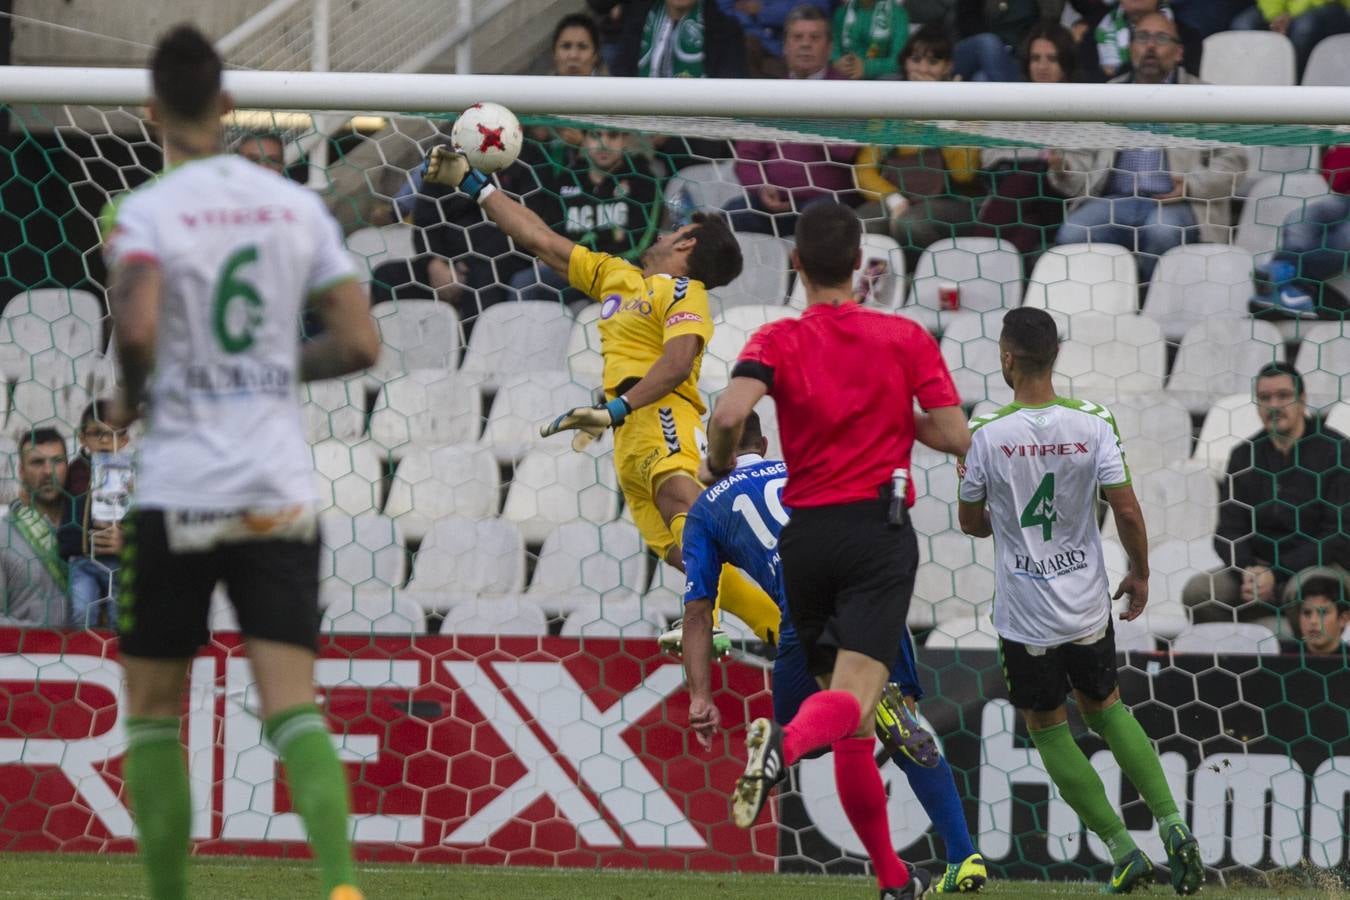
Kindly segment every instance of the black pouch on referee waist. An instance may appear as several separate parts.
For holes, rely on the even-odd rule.
[[[908,469],[897,468],[893,471],[891,479],[879,488],[879,495],[885,515],[885,522],[889,527],[900,528],[908,525],[908,514],[906,504],[909,476]]]

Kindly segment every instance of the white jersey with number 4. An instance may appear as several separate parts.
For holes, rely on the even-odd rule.
[[[961,468],[960,500],[969,503],[984,502],[989,512],[996,552],[996,588],[993,618],[996,631],[1006,639],[1033,646],[1048,647],[1077,641],[1104,629],[1110,613],[1109,591],[1096,518],[1097,488],[1128,485],[1130,477],[1113,417],[1107,409],[1092,402],[1059,398],[1049,406],[1031,407],[1015,403],[971,421],[972,443]]]
[[[300,318],[308,296],[356,274],[338,227],[315,194],[239,156],[221,155],[185,162],[124,197],[112,209],[105,224],[104,252],[109,267],[141,259],[158,265],[163,279],[154,366],[148,391],[148,431],[138,447],[137,505],[149,508],[237,509],[314,503],[313,460],[302,427],[298,385]]]

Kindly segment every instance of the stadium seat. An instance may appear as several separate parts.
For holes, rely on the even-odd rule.
[[[635,600],[647,582],[647,561],[641,538],[635,526],[622,519],[596,526],[585,522],[565,522],[546,537],[540,550],[534,573],[526,593],[551,616],[562,616],[578,610],[598,606],[602,599],[622,597]]]
[[[1158,652],[1157,639],[1142,617],[1128,621],[1121,620],[1113,616],[1113,626],[1115,637],[1115,646],[1118,653],[1135,652]]]
[[[768,322],[797,315],[795,310],[782,306],[763,305],[759,306],[738,306],[727,309],[715,319],[713,334],[702,362],[699,386],[705,394],[714,394],[721,391],[728,383],[731,369],[749,337],[761,326]]]
[[[104,305],[90,292],[61,288],[33,289],[8,300],[0,314],[0,375],[12,380],[30,378],[47,383],[74,382],[84,372],[75,367],[82,358],[101,353],[105,345],[103,334]]]
[[[911,459],[911,478],[917,499],[911,513],[918,540],[920,561],[908,621],[912,628],[928,628],[945,621],[988,612],[988,600],[993,597],[995,562],[993,541],[975,539],[962,533],[956,520],[957,472],[954,458],[916,444]]]
[[[346,241],[348,251],[356,263],[360,279],[364,282],[369,282],[374,269],[381,263],[388,260],[409,259],[414,255],[413,226],[397,223],[385,226],[360,228],[348,235]]]
[[[767,441],[768,446],[766,452],[767,458],[776,459],[783,459],[782,448],[775,401],[767,395],[753,407],[760,417],[761,430]]]
[[[1217,567],[1218,559],[1207,540],[1188,543],[1173,541],[1150,542],[1149,601],[1142,616],[1136,621],[1150,633],[1160,638],[1169,639],[1189,626],[1189,618],[1181,601],[1181,592],[1187,580],[1195,574]],[[1109,590],[1115,592],[1128,568],[1126,553],[1115,537],[1102,537],[1102,549]],[[1112,603],[1113,615],[1126,608],[1122,599]],[[1107,512],[1107,522],[1113,517]]]
[[[1134,480],[1134,486],[1145,521],[1150,543],[1176,538],[1183,541],[1212,539],[1217,521],[1218,496],[1216,483],[1206,466],[1200,461],[1183,461],[1155,470],[1146,478]],[[1114,517],[1108,513],[1102,528],[1103,536],[1118,538]]]
[[[750,233],[737,233],[735,237],[742,253],[743,263],[741,274],[729,284],[708,292],[722,310],[738,306],[781,305],[787,295],[789,275],[789,245],[783,240],[774,236]]]
[[[416,601],[421,608],[430,612],[442,612],[465,600],[481,595],[501,595],[518,594],[523,590],[525,574],[524,545],[519,532],[511,523],[497,518],[472,519],[456,516],[447,516],[436,521],[425,537],[414,558],[412,574],[404,594]]]
[[[967,615],[940,622],[929,634],[924,645],[925,649],[986,650],[993,650],[998,648],[998,636],[988,615]]]
[[[340,440],[330,439],[311,444],[315,467],[316,488],[319,496],[318,508],[321,512],[329,509],[351,515],[379,510],[382,497],[382,465],[380,456],[369,442],[350,444]]]
[[[1251,146],[1246,148],[1248,163],[1247,173],[1241,178],[1235,196],[1246,198],[1261,179],[1272,175],[1294,173],[1316,173],[1321,156],[1321,147],[1314,145],[1276,145],[1272,146]]]
[[[1063,339],[1054,372],[1069,396],[1110,404],[1123,397],[1162,391],[1166,372],[1166,349],[1158,324],[1151,319],[1131,314],[1113,314],[1091,311],[1068,315],[1062,329]]]
[[[719,211],[733,200],[746,198],[746,191],[737,180],[734,171],[734,164],[729,161],[721,161],[713,163],[689,166],[678,171],[668,182],[665,191],[666,206],[671,209],[710,210]]]
[[[402,587],[407,575],[407,554],[402,532],[397,522],[382,514],[370,512],[353,516],[331,511],[320,516],[321,553],[320,564],[320,591],[327,597],[320,602],[325,607],[338,598],[370,588],[393,589]]]
[[[302,415],[307,440],[314,443],[331,438],[352,444],[359,441],[366,427],[366,409],[365,386],[359,379],[335,378],[308,382],[301,387]]]
[[[1324,38],[1315,46],[1310,56],[1302,78],[1302,84],[1306,86],[1350,86],[1350,34],[1339,34]]]
[[[474,518],[495,516],[500,502],[500,478],[498,466],[490,451],[470,445],[450,445],[432,448],[415,446],[408,451],[394,472],[384,513],[396,520],[409,540],[420,541],[441,517],[456,516]]]
[[[663,561],[657,564],[650,583],[642,598],[642,608],[648,616],[658,616],[672,621],[682,618],[686,579],[684,573]]]
[[[540,436],[539,427],[566,410],[580,406],[589,406],[594,402],[591,391],[574,381],[570,373],[565,371],[527,372],[504,377],[492,403],[481,443],[492,451],[499,462],[514,462],[536,447],[554,448],[570,445],[571,434],[546,438]]]
[[[353,591],[349,596],[334,599],[332,603],[322,610],[321,634],[421,635],[427,632],[424,612],[416,603],[396,590],[374,588]]]
[[[571,328],[565,353],[567,368],[575,381],[589,388],[598,388],[602,385],[603,365],[599,327],[601,307],[598,302],[583,307],[576,317]]]
[[[1350,400],[1350,325],[1334,322],[1321,322],[1307,328],[1298,349],[1295,366],[1302,375],[1309,404],[1315,407],[1324,407],[1336,402]]]
[[[1264,263],[1278,246],[1280,228],[1289,214],[1304,207],[1308,201],[1324,196],[1328,193],[1328,187],[1321,175],[1314,172],[1269,175],[1261,179],[1252,186],[1239,218],[1235,243],[1252,254],[1257,264]]]
[[[1105,243],[1087,244],[1061,244],[1045,252],[1037,262],[1030,277],[1022,305],[1043,308],[1060,313],[1069,314],[1091,310],[1111,314],[1133,314],[1138,308],[1137,267],[1133,254],[1123,247]]]
[[[1247,391],[1223,397],[1216,400],[1206,415],[1199,432],[1193,458],[1206,466],[1215,479],[1225,477],[1230,455],[1237,444],[1260,432],[1263,425],[1251,392]]]
[[[1192,424],[1189,412],[1171,396],[1161,392],[1120,397],[1109,405],[1125,451],[1126,460],[1136,480],[1170,464],[1184,462],[1190,457]]]
[[[980,313],[1019,306],[1022,301],[1022,259],[1014,244],[994,238],[965,237],[940,239],[927,247],[917,262],[906,311],[932,331],[939,332],[952,311],[943,309],[939,293],[943,285],[955,285],[959,291],[959,313],[971,312]]]
[[[853,273],[853,286],[856,293],[862,290],[865,278],[867,279],[865,305],[885,309],[894,309],[900,307],[904,301],[906,266],[905,256],[898,243],[888,235],[880,235],[864,232],[861,237],[862,265]],[[798,276],[794,281],[788,304],[796,310],[806,309],[805,285]]]
[[[655,620],[655,616],[646,617],[641,605],[635,596],[627,599],[615,598],[577,609],[568,616],[561,629],[561,635],[565,637],[596,638],[632,638],[655,639],[664,631],[664,623]]]
[[[1167,385],[1167,391],[1194,414],[1205,413],[1219,397],[1251,390],[1254,377],[1263,365],[1283,359],[1283,342],[1279,330],[1269,322],[1247,319],[1212,318],[1192,326],[1183,337]]]
[[[1263,625],[1252,623],[1195,623],[1171,640],[1171,645],[1173,653],[1187,653],[1221,655],[1230,654],[1276,654],[1280,652],[1278,639],[1272,631]]]
[[[534,371],[556,371],[566,369],[565,356],[572,320],[565,306],[554,301],[512,301],[492,305],[479,314],[473,328],[463,365],[463,375],[487,390],[495,389],[505,376]]]
[[[952,375],[962,403],[969,405],[988,399],[1001,406],[1012,401],[1012,390],[1003,379],[998,344],[1004,311],[996,310],[985,314],[954,317],[948,321],[940,342],[941,353]]]
[[[68,436],[78,422],[84,409],[97,395],[82,384],[73,383],[69,378],[63,379],[39,377],[20,380],[13,388],[13,396],[0,400],[0,410],[8,410],[8,427],[18,432],[35,428],[54,427]],[[0,394],[9,394],[4,385],[0,383]]]
[[[453,306],[433,300],[391,300],[374,304],[371,310],[380,332],[382,346],[378,361],[367,373],[367,380],[375,387],[418,369],[454,370],[458,365],[461,345],[461,330],[458,315]]]
[[[1350,402],[1341,402],[1332,406],[1327,416],[1326,421],[1328,425],[1343,434],[1350,435]]]
[[[574,452],[565,440],[561,448],[537,448],[529,452],[518,464],[506,497],[502,517],[517,524],[529,544],[541,544],[553,530],[562,524],[579,519],[597,525],[614,519],[618,515],[619,494],[611,453],[600,450],[595,443],[585,452]]]
[[[482,421],[482,402],[480,393],[473,386],[465,385],[457,373],[443,369],[421,369],[411,371],[386,383],[376,400],[370,423],[371,443],[383,448],[396,462],[413,448],[472,443],[478,439]]]
[[[1175,247],[1162,255],[1154,271],[1142,312],[1160,325],[1163,336],[1170,342],[1179,342],[1189,328],[1207,319],[1215,317],[1244,318],[1248,315],[1248,302],[1253,292],[1251,254],[1239,247],[1217,244],[1194,244]]]
[[[519,596],[508,595],[499,597],[484,597],[466,598],[455,603],[447,612],[440,626],[440,635],[544,636],[548,634],[547,620],[543,611],[527,599]]]
[[[1235,85],[1297,85],[1295,48],[1289,38],[1277,32],[1244,30],[1220,32],[1204,38],[1199,75],[1201,80],[1212,84]]]

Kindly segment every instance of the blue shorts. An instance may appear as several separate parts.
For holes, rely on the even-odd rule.
[[[779,641],[772,677],[772,690],[775,720],[780,724],[785,724],[793,718],[803,702],[821,689],[808,669],[806,654],[797,640],[795,629],[784,629]],[[924,695],[919,680],[913,643],[906,627],[901,640],[897,659],[889,679],[899,686],[901,694],[920,700]]]

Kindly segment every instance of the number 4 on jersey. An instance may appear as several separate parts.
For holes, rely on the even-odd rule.
[[[1057,520],[1057,515],[1054,507],[1055,479],[1054,473],[1047,473],[1022,511],[1020,518],[1020,525],[1025,528],[1039,525],[1042,530],[1042,541],[1050,541],[1052,536],[1053,525]]]

